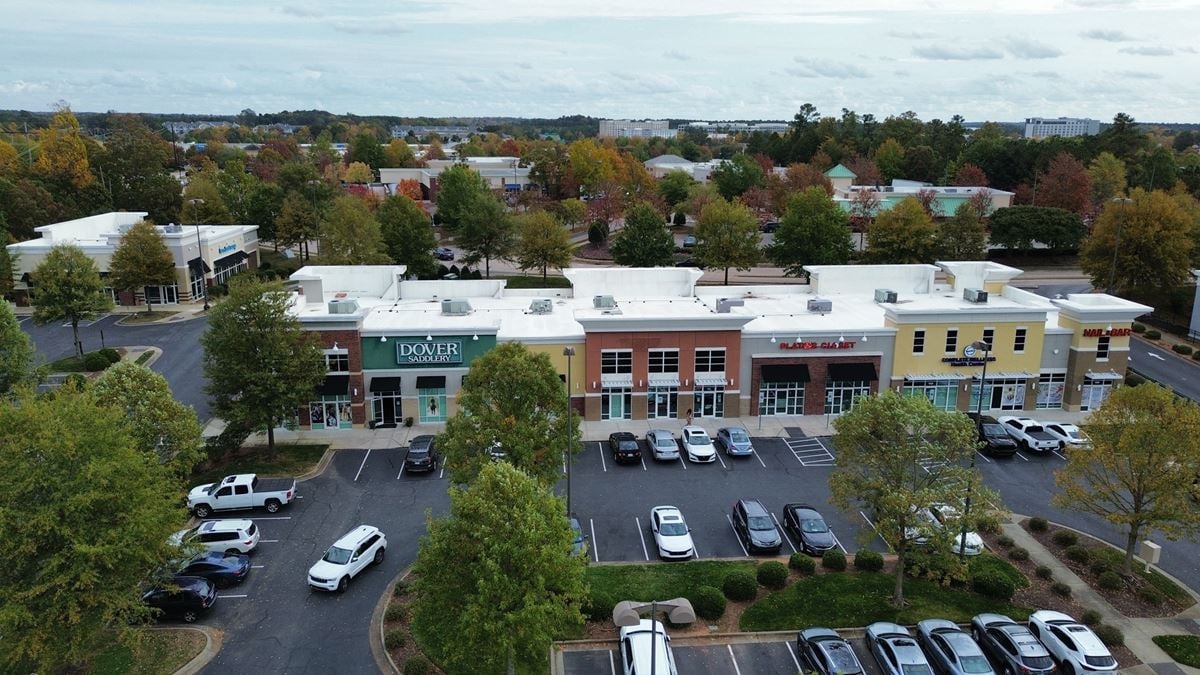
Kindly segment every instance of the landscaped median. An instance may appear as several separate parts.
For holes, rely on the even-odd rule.
[[[1188,635],[1160,635],[1152,638],[1155,643],[1174,660],[1181,664],[1195,668],[1200,668],[1200,636]]]
[[[188,663],[204,649],[208,640],[202,631],[193,629],[166,630],[161,629],[142,630],[134,642],[128,645],[114,640],[108,648],[96,656],[89,671],[93,675],[166,675],[174,673]]]
[[[195,484],[215,482],[228,475],[253,473],[263,477],[283,477],[302,476],[316,469],[329,446],[325,444],[277,444],[275,456],[268,456],[265,447],[249,446],[222,457],[201,467],[193,474],[191,482]]]

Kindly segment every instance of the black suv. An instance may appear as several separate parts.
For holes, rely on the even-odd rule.
[[[616,432],[609,435],[609,445],[613,455],[614,461],[618,463],[635,463],[641,461],[641,450],[640,445],[636,437],[631,432]]]
[[[411,439],[409,448],[404,461],[404,470],[409,473],[433,471],[437,467],[438,457],[435,447],[435,437],[431,435],[421,435]]]
[[[994,417],[973,413],[966,413],[976,426],[979,435],[979,439],[984,445],[983,450],[987,455],[1011,457],[1017,452],[1017,444]]]
[[[772,516],[757,499],[743,499],[734,503],[731,515],[734,530],[748,553],[778,553],[782,545],[782,538]]]

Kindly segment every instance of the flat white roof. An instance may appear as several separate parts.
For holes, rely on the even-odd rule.
[[[33,251],[50,248],[58,244],[71,244],[84,248],[107,247],[111,238],[119,238],[124,231],[147,217],[148,212],[110,212],[82,218],[39,226],[33,229],[42,237],[8,245],[7,248],[18,251]],[[235,234],[257,230],[256,225],[199,225],[202,240],[210,241]],[[175,230],[166,229],[170,226],[159,224],[157,229],[168,238],[194,238],[197,228],[193,225],[177,225]]]

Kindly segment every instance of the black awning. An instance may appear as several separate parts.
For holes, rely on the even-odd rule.
[[[188,261],[188,266],[194,276],[199,277],[206,273],[211,272],[210,266],[199,256]]]
[[[763,365],[761,369],[761,381],[766,382],[810,382],[810,377],[808,366],[804,364],[776,364],[774,365]]]
[[[446,384],[446,378],[443,376],[418,376],[416,382],[416,387],[419,389],[438,389],[445,388]]]
[[[235,266],[248,258],[248,254],[242,251],[238,251],[227,256],[218,259],[214,262],[214,266],[219,270]]]
[[[317,394],[323,396],[327,396],[346,395],[349,390],[349,375],[344,374],[326,375],[324,382],[315,389]]]
[[[847,364],[830,364],[827,368],[827,380],[832,381],[876,381],[877,377],[874,365],[870,363],[849,363]]]
[[[401,391],[401,377],[375,377],[370,381],[369,390],[372,393]]]

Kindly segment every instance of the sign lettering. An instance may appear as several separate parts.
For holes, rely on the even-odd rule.
[[[975,366],[980,366],[984,365],[985,358],[979,357],[967,357],[944,357],[940,361],[952,367]],[[986,359],[989,363],[996,361],[996,357],[990,356]]]
[[[218,254],[223,254],[237,249],[237,243],[229,243],[218,248]]]
[[[815,342],[800,341],[796,342],[783,342],[778,345],[781,350],[840,350],[851,349],[855,347],[857,341],[841,341]]]
[[[401,343],[397,343],[397,363],[401,365],[410,364],[459,363],[463,362],[462,343],[458,340],[446,341],[432,341]]]
[[[1131,328],[1116,328],[1110,329],[1091,328],[1083,330],[1083,337],[1126,337],[1132,334]]]

